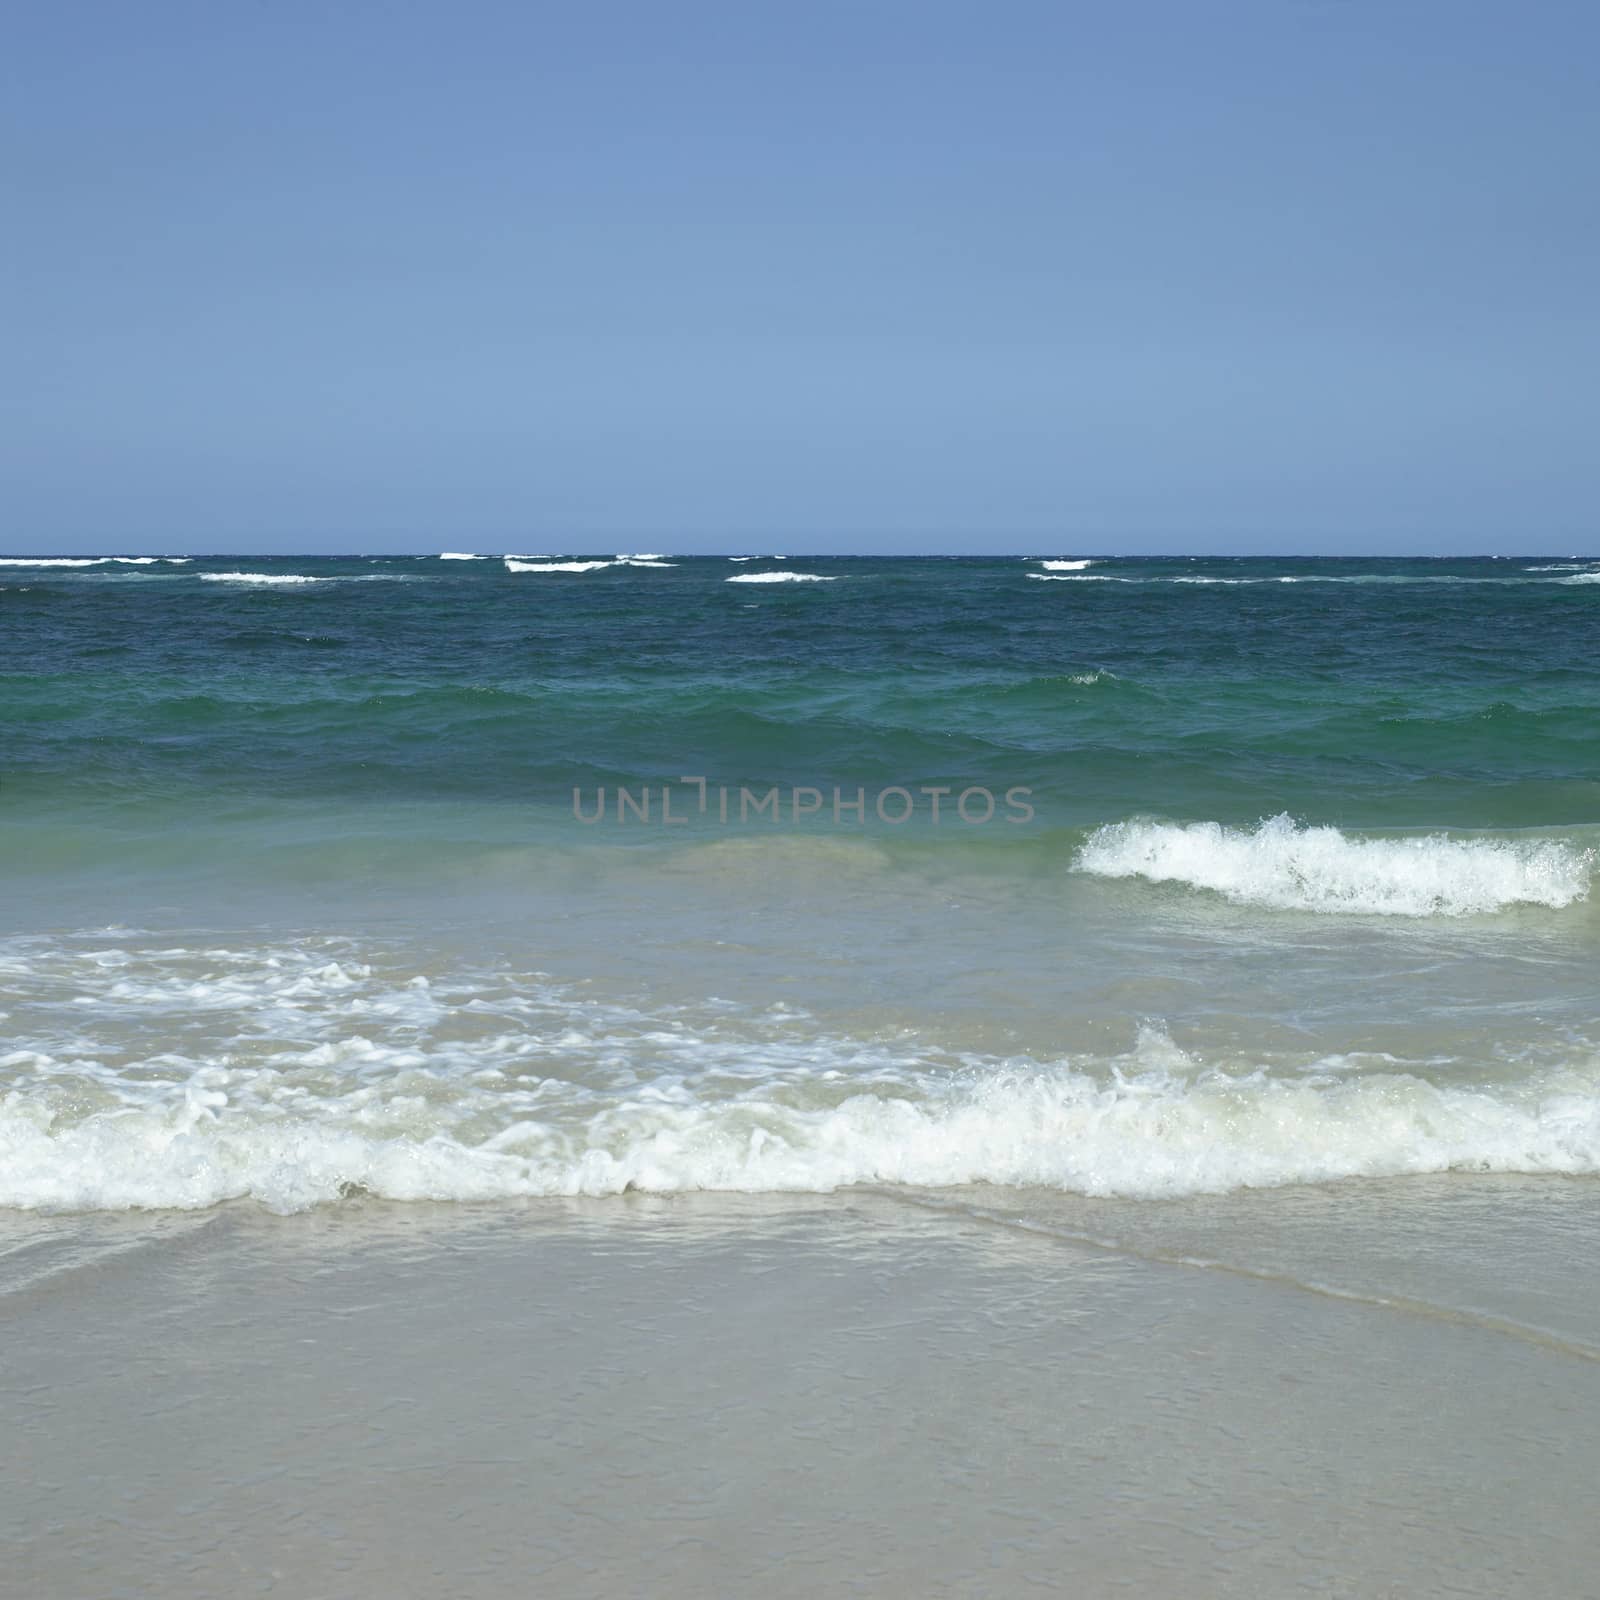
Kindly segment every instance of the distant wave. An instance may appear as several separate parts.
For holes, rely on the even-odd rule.
[[[293,586],[315,584],[385,583],[405,583],[427,581],[412,574],[405,573],[304,575],[236,571],[234,572],[197,574],[200,581],[262,586]]]
[[[600,558],[567,561],[547,560],[532,560],[507,556],[503,558],[508,571],[522,573],[580,573],[615,567],[640,568],[669,568],[677,564],[658,557],[641,555],[620,555],[610,559]]]
[[[617,564],[609,560],[554,562],[526,561],[508,557],[503,558],[508,571],[522,573],[581,573],[608,567]]]
[[[292,574],[271,574],[243,571],[220,573],[200,573],[201,581],[264,585],[301,585],[335,581],[330,578]]]
[[[723,581],[730,583],[768,583],[836,581],[835,575],[821,575],[790,571],[733,575]]]
[[[1365,573],[1361,574],[1308,574],[1279,579],[1278,581],[1301,583],[1329,583],[1363,585],[1442,585],[1451,586],[1484,585],[1506,586],[1528,581],[1513,573],[1502,577],[1474,577],[1455,574],[1409,574]]]
[[[1101,826],[1085,842],[1074,865],[1082,872],[1109,878],[1137,877],[1212,891],[1240,904],[1323,912],[1422,917],[1482,914],[1520,903],[1562,908],[1587,897],[1595,852],[1556,841],[1454,840],[1441,835],[1392,839],[1353,838],[1332,827],[1307,827],[1282,814],[1250,830],[1228,828],[1212,821],[1185,825],[1150,821],[1130,821]]]
[[[489,559],[488,557],[472,553],[452,552],[443,552],[436,558],[442,560],[471,561]]]
[[[187,564],[194,558],[150,557],[105,557],[101,558],[0,558],[0,566],[36,568],[78,568],[109,565]]]
[[[1078,571],[1086,568],[1093,564],[1092,559],[1044,559],[1039,563],[1048,570],[1055,571]]]
[[[1144,586],[1170,585],[1221,586],[1320,584],[1405,586],[1412,585],[1482,586],[1504,587],[1537,584],[1583,584],[1600,582],[1600,571],[1577,571],[1563,577],[1532,577],[1513,574],[1502,577],[1477,577],[1442,574],[1303,574],[1247,577],[1183,574],[1119,575],[1086,573],[1029,572],[1025,576],[1042,581],[1065,582],[1110,582]],[[1559,570],[1553,569],[1524,569],[1529,572]]]

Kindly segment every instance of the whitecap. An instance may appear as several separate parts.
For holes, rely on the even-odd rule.
[[[264,585],[300,585],[333,581],[327,578],[293,574],[271,574],[238,571],[221,573],[200,573],[201,581]]]
[[[1210,891],[1238,904],[1319,912],[1421,917],[1479,915],[1521,903],[1561,909],[1587,897],[1595,852],[1552,839],[1454,839],[1441,835],[1383,838],[1352,837],[1328,826],[1303,826],[1282,814],[1249,831],[1212,822],[1184,824],[1137,820],[1108,824],[1093,831],[1074,862],[1080,872],[1108,878],[1136,877]]]
[[[247,1198],[280,1213],[336,1201],[354,1186],[390,1201],[448,1201],[703,1190],[825,1192],[851,1185],[1031,1185],[1102,1196],[1168,1197],[1344,1178],[1451,1171],[1600,1174],[1600,1065],[1586,1049],[1491,1080],[1464,1078],[1447,1062],[1388,1059],[1354,1071],[1349,1057],[1194,1056],[1151,1023],[1122,1052],[1057,1058],[939,1053],[909,1035],[861,1037],[824,1030],[794,1007],[741,1008],[722,1001],[655,1012],[530,975],[470,969],[419,974],[333,942],[258,948],[70,948],[16,940],[0,954],[11,998],[39,1018],[36,1037],[12,1024],[0,1067],[0,1207],[83,1211],[205,1207]],[[63,1049],[58,1012],[69,1001],[74,1040]],[[158,1055],[129,1049],[135,1018]]]
[[[801,572],[785,571],[783,572],[761,572],[750,574],[733,575],[723,581],[730,583],[772,583],[838,581],[835,575],[820,575]]]
[[[508,556],[503,559],[508,571],[522,573],[581,573],[617,565],[614,561],[600,559],[585,561],[530,561],[520,560]]]
[[[113,565],[188,564],[194,558],[152,557],[124,557],[75,558],[30,558],[10,557],[0,558],[0,566],[38,568],[78,568]]]

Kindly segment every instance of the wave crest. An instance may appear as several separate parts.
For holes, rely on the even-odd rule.
[[[301,585],[332,581],[321,577],[293,574],[272,574],[252,572],[235,571],[220,573],[204,573],[199,575],[202,581],[265,585]]]
[[[828,1031],[788,1005],[748,1008],[720,1001],[642,1009],[533,974],[471,968],[424,974],[338,940],[242,949],[126,948],[27,940],[0,945],[0,967],[18,1007],[0,1066],[0,1207],[65,1210],[196,1209],[246,1197],[281,1213],[335,1201],[355,1187],[388,1200],[461,1200],[704,1190],[823,1192],[860,1183],[1034,1185],[1093,1195],[1162,1197],[1348,1178],[1468,1171],[1600,1173],[1600,1061],[1563,1050],[1506,1075],[1376,1056],[1194,1058],[1153,1023],[1123,1053],[1052,1060],[943,1052],[909,1034],[862,1038]],[[70,1001],[75,1033],[64,1039],[55,1013]]]
[[[1308,911],[1426,917],[1483,914],[1521,903],[1563,908],[1587,897],[1594,852],[1554,840],[1454,840],[1442,835],[1392,839],[1354,839],[1329,826],[1307,827],[1282,814],[1251,830],[1227,828],[1216,822],[1181,824],[1135,820],[1101,826],[1088,838],[1074,863],[1079,871],[1107,878],[1137,877],[1213,891],[1236,903]]]
[[[506,556],[503,561],[508,571],[522,573],[580,573],[612,566],[615,562],[602,559],[583,561],[526,561]]]
[[[836,581],[836,577],[829,575],[821,575],[792,571],[777,571],[735,575],[728,577],[724,581],[730,583],[768,583]]]

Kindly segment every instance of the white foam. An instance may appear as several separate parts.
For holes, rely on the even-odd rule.
[[[188,564],[193,558],[151,557],[54,558],[11,558],[0,558],[0,566],[38,568],[78,568],[116,564],[123,565]]]
[[[1441,575],[1356,574],[1352,575],[1313,574],[1252,577],[1228,577],[1208,575],[1163,575],[1131,576],[1085,573],[1063,574],[1054,572],[1040,573],[1028,572],[1026,576],[1043,581],[1090,582],[1112,582],[1143,585],[1235,586],[1264,584],[1451,585],[1493,585],[1503,587],[1515,583],[1600,581],[1600,572],[1580,574],[1577,578],[1536,579],[1518,576],[1487,578]]]
[[[326,578],[293,574],[267,574],[250,572],[200,573],[201,581],[264,585],[301,585],[332,581]]]
[[[442,560],[471,561],[489,559],[488,557],[472,553],[454,552],[443,552],[436,558]]]
[[[789,571],[733,575],[723,581],[730,583],[769,583],[837,581],[835,575],[821,575]]]
[[[1462,586],[1485,585],[1504,586],[1524,581],[1516,575],[1501,577],[1473,577],[1450,574],[1411,574],[1365,573],[1351,575],[1313,574],[1277,580],[1291,582],[1369,585],[1443,585]]]
[[[1081,571],[1094,563],[1091,559],[1043,559],[1040,564],[1048,570],[1057,571]]]
[[[468,1200],[649,1190],[826,1191],[853,1184],[1030,1184],[1100,1195],[1171,1196],[1340,1178],[1467,1171],[1600,1173],[1600,1063],[1584,1052],[1486,1081],[1443,1063],[1333,1057],[1299,1062],[1195,1059],[1150,1025],[1123,1054],[1055,1060],[940,1054],[905,1036],[888,1041],[830,1034],[790,1007],[748,1009],[717,1001],[650,1012],[564,988],[538,975],[484,970],[425,975],[328,941],[257,949],[88,947],[15,940],[0,953],[13,1015],[0,1068],[0,1206],[76,1210],[203,1207],[246,1197],[284,1213],[337,1199],[354,1186],[393,1200]]]
[[[508,556],[504,558],[506,570],[522,573],[580,573],[609,567],[618,563],[607,560],[573,561],[564,562],[546,561],[523,561]]]
[[[1085,842],[1074,865],[1082,872],[1110,878],[1137,877],[1212,891],[1236,903],[1320,912],[1412,916],[1460,916],[1492,912],[1518,903],[1563,908],[1587,897],[1595,852],[1554,840],[1457,840],[1441,836],[1354,839],[1331,827],[1304,827],[1282,814],[1251,830],[1228,828],[1212,821],[1185,825],[1134,820],[1100,827]]]

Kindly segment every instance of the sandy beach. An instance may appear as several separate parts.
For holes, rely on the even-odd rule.
[[[1115,1209],[996,1191],[987,1196],[682,1197],[447,1207],[364,1204],[284,1218],[237,1206],[194,1216],[7,1217],[0,1241],[5,1343],[5,1593],[23,1596],[547,1597],[861,1594],[1572,1595],[1590,1582],[1594,1434],[1573,1420],[1600,1407],[1600,1360],[1581,1184],[1545,1185],[1531,1215],[1524,1181],[1449,1178],[1362,1191],[1358,1185]],[[1363,1243],[1381,1226],[1393,1267],[1408,1265],[1407,1219],[1432,1244],[1402,1303]],[[1529,1263],[1510,1292],[1467,1265],[1519,1227]],[[1441,1209],[1460,1216],[1467,1238],[1454,1260],[1436,1225]],[[1351,1228],[1329,1231],[1328,1212],[1347,1201]]]
[[[1600,1595],[1600,224],[1600,6],[1060,4],[238,3],[22,0],[5,11],[6,329],[0,441],[0,1600],[1579,1600]]]

